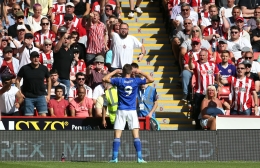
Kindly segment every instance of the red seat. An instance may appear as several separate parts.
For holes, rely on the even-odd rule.
[[[223,100],[221,99],[225,100],[228,100],[229,98],[230,91],[230,87],[228,86],[221,86],[223,87],[219,87],[218,90],[218,97],[217,95],[218,99]]]
[[[254,52],[254,60],[257,60],[260,54],[260,52]]]

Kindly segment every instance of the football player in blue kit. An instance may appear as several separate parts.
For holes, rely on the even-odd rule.
[[[136,110],[136,100],[138,91],[138,87],[143,84],[151,83],[155,80],[151,76],[145,73],[141,72],[141,70],[136,70],[136,74],[140,74],[145,77],[144,79],[138,78],[132,78],[131,76],[132,72],[132,68],[130,64],[125,64],[122,70],[118,69],[106,75],[103,79],[104,82],[111,83],[112,85],[117,86],[118,94],[118,110],[116,116],[114,127],[115,133],[114,131],[113,152],[112,160],[109,161],[112,163],[118,163],[118,152],[120,145],[120,138],[123,131],[127,120],[129,129],[132,130],[132,134],[134,139],[134,144],[137,154],[138,159],[137,160],[138,163],[147,163],[143,160],[141,150],[141,142],[139,138],[139,122]],[[123,77],[111,78],[113,76],[120,73],[123,73]]]

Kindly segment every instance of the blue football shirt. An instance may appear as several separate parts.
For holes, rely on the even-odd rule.
[[[111,80],[111,84],[117,86],[118,94],[118,109],[121,110],[136,110],[136,101],[138,89],[139,85],[145,84],[146,83],[146,79],[136,78],[112,78]]]

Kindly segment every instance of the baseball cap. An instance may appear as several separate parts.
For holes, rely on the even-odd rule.
[[[207,4],[210,3],[210,0],[202,0],[202,4],[203,3]]]
[[[69,3],[66,3],[65,7],[66,5],[66,7],[69,6],[75,7],[75,5],[71,2],[67,2]]]
[[[223,38],[220,38],[218,42],[222,42],[226,44],[227,44],[227,40]]]
[[[25,39],[32,38],[33,38],[33,35],[30,33],[26,33],[24,37]]]
[[[64,16],[64,20],[72,20],[73,19],[73,15],[71,14],[65,14]]]
[[[249,47],[244,47],[240,50],[243,52],[247,52],[251,51]]]
[[[21,11],[17,11],[16,13],[16,17],[19,17],[24,16],[24,13]]]
[[[94,62],[104,62],[104,57],[101,55],[97,55],[95,58]]]
[[[3,66],[0,68],[1,78],[2,82],[10,80],[15,78],[17,76],[11,72],[9,67],[7,66]]]
[[[3,53],[12,52],[13,52],[12,48],[10,46],[6,46],[3,50]]]
[[[17,28],[17,30],[23,30],[21,29],[25,30],[26,29],[25,25],[18,25]]]
[[[197,42],[200,43],[202,41],[198,38],[194,37],[194,39],[193,37],[191,41],[193,42]]]
[[[39,53],[37,51],[33,51],[32,53],[31,51],[30,58],[32,58],[39,57]]]
[[[62,26],[58,28],[58,32],[65,33],[67,32],[67,28],[63,26]]]
[[[244,60],[242,63],[242,64],[247,65],[251,65],[251,62],[248,60]]]
[[[244,23],[244,18],[243,17],[239,17],[235,20],[238,21],[243,21]]]
[[[79,52],[79,48],[76,46],[75,46],[71,48],[73,52],[74,53],[75,53]]]
[[[211,21],[216,21],[220,22],[220,17],[218,15],[214,15],[211,17]]]
[[[44,44],[52,44],[52,41],[48,38],[44,40]]]

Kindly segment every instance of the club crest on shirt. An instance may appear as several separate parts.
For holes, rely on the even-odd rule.
[[[212,73],[213,75],[213,69],[212,71],[211,69],[207,71],[207,74],[211,75]]]
[[[124,50],[126,47],[126,45],[123,45]]]
[[[228,73],[231,73],[233,71],[230,69],[228,69]]]
[[[202,75],[206,75],[207,73],[207,71],[206,70],[202,70],[201,73]]]

